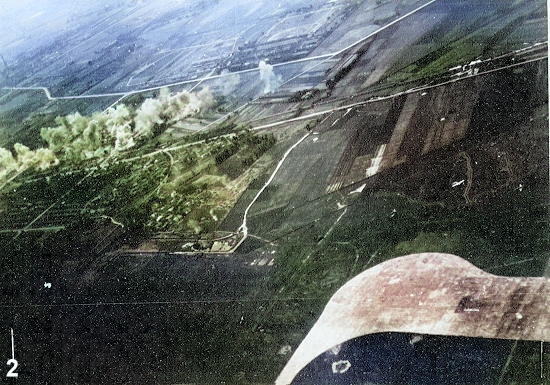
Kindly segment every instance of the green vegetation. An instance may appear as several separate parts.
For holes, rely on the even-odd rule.
[[[530,341],[516,341],[510,357],[510,361],[506,370],[502,374],[501,383],[513,385],[528,384],[546,384],[550,379],[550,373],[547,369],[550,365],[550,345],[548,342]]]
[[[207,89],[195,94],[184,92],[170,95],[167,90],[162,90],[158,99],[145,99],[137,109],[120,105],[101,113],[84,116],[76,113],[54,119],[57,126],[41,128],[41,135],[47,146],[33,150],[19,143],[14,144],[15,157],[8,149],[0,148],[0,181],[2,188],[9,184],[11,188],[5,188],[3,203],[6,210],[24,206],[24,202],[35,202],[35,208],[30,211],[37,215],[61,197],[66,197],[70,205],[81,209],[81,215],[95,221],[108,219],[122,227],[149,232],[161,231],[193,234],[196,238],[202,233],[214,231],[247,184],[235,181],[276,142],[272,136],[257,136],[227,120],[211,130],[188,135],[169,149],[158,150],[159,138],[168,127],[190,116],[194,116],[211,107],[213,98]],[[38,201],[32,196],[35,190],[47,192]],[[70,216],[66,215],[61,224],[71,223]],[[56,223],[43,221],[43,226],[52,226]],[[3,226],[10,227],[9,219]],[[164,145],[171,144],[163,138]],[[29,213],[29,223],[33,214]],[[12,188],[21,185],[19,189]]]
[[[341,285],[349,278],[358,273],[390,258],[413,253],[432,251],[456,254],[486,271],[501,275],[536,276],[543,273],[548,241],[545,234],[548,226],[546,206],[537,203],[536,194],[520,194],[511,189],[489,205],[480,205],[473,207],[450,207],[408,198],[400,194],[391,193],[377,193],[352,203],[344,217],[328,236],[319,241],[312,235],[321,232],[304,225],[283,241],[283,246],[278,254],[277,263],[281,283],[286,281],[288,290],[300,290],[300,295],[325,295]],[[327,285],[326,273],[338,278],[333,284]],[[328,291],[318,289],[324,286],[330,286]],[[290,277],[295,277],[292,284],[288,283]],[[528,260],[520,265],[516,262]]]
[[[311,179],[298,179],[291,187],[273,183],[259,198],[249,219],[250,237],[225,267],[216,256],[129,256],[105,253],[113,237],[132,247],[156,233],[169,233],[195,241],[209,239],[240,196],[250,186],[229,228],[236,230],[245,206],[269,177],[270,155],[278,159],[291,144],[284,143],[273,149],[277,139],[270,135],[256,135],[230,118],[212,129],[192,133],[184,128],[187,117],[200,118],[219,103],[208,91],[171,93],[166,89],[157,94],[134,94],[104,113],[63,113],[57,118],[38,108],[19,128],[34,135],[30,142],[2,137],[0,155],[0,229],[5,251],[0,262],[0,289],[12,304],[31,304],[5,309],[3,317],[19,321],[17,330],[28,339],[22,346],[37,366],[56,373],[56,367],[40,360],[62,361],[81,343],[100,353],[103,360],[82,366],[86,372],[118,362],[122,373],[133,365],[153,362],[147,382],[225,383],[242,384],[272,383],[336,290],[355,275],[391,258],[412,253],[435,251],[456,254],[490,273],[513,276],[542,275],[548,260],[548,206],[545,181],[533,182],[534,176],[517,177],[523,191],[508,183],[488,197],[464,206],[461,195],[452,204],[428,202],[393,191],[347,195],[342,191],[326,194],[322,167],[332,167],[326,159],[328,139],[316,151],[297,155],[318,160]],[[522,28],[522,14],[484,30],[483,12],[473,24],[449,28],[449,19],[408,49],[382,80],[381,87],[407,82],[425,82],[448,74],[448,68],[499,52],[500,40]],[[517,374],[504,373],[504,383],[534,383],[538,380],[537,354],[528,343],[519,343],[509,368],[531,373],[519,382]],[[7,114],[0,114],[0,124],[16,124],[26,118],[14,108]],[[358,55],[336,70],[329,82],[336,82],[355,66]],[[74,382],[79,356],[62,370],[66,383]],[[317,96],[315,90],[303,90],[288,96],[291,102],[305,101]],[[250,265],[252,258],[265,255],[274,260],[275,267]],[[62,289],[49,292],[41,288],[44,279],[56,279]],[[119,348],[128,336],[137,336],[145,343]],[[505,125],[500,115],[481,113],[498,123],[495,132]],[[86,303],[98,300],[92,307],[62,307],[63,303]],[[137,304],[131,307],[105,305],[109,300]],[[316,179],[320,196],[312,197],[310,180]],[[415,185],[417,179],[403,173],[403,184]],[[440,183],[425,182],[438,198]],[[61,111],[60,101],[47,101],[50,110]],[[21,232],[27,226],[54,230]],[[179,266],[195,259],[201,261],[188,269]],[[505,89],[501,83],[489,88],[501,93]],[[223,277],[224,273],[242,270],[247,272]],[[479,124],[475,127],[488,135],[494,135]],[[527,135],[525,141],[547,142]],[[437,164],[429,163],[429,172],[436,172]],[[300,171],[298,161],[288,173]],[[502,117],[513,110],[502,108]],[[464,166],[461,159],[457,167],[462,173]],[[460,19],[460,12],[448,14]],[[295,132],[303,128],[283,128]]]
[[[256,306],[261,298],[272,298],[263,307],[262,311],[254,313],[251,304],[249,310],[254,319],[246,323],[251,328],[249,332],[261,347],[262,355],[255,360],[247,360],[248,367],[252,368],[245,377],[249,383],[275,378],[288,358],[279,354],[278,350],[286,343],[295,348],[305,336],[334,292],[350,279],[361,272],[389,259],[407,254],[431,251],[456,254],[488,272],[500,275],[525,276],[541,276],[548,258],[548,242],[547,238],[548,222],[546,206],[542,206],[535,190],[525,195],[511,189],[493,201],[472,207],[448,206],[409,198],[401,194],[381,192],[362,197],[351,202],[345,215],[329,235],[321,239],[317,236],[326,232],[328,226],[343,210],[328,212],[321,220],[297,225],[294,231],[277,240],[276,267],[265,288],[254,294],[252,303]],[[532,351],[518,352],[514,358],[528,366],[533,364],[529,359],[536,356]],[[518,372],[511,366],[507,376],[518,379]],[[271,213],[257,220],[264,222],[275,221]],[[311,204],[310,209],[320,212],[325,209]],[[239,337],[238,341],[244,352],[248,348]],[[263,366],[269,356],[273,361],[271,365]]]
[[[33,150],[44,146],[44,142],[40,136],[40,132],[43,127],[51,127],[56,125],[55,120],[56,116],[66,116],[78,111],[83,115],[90,115],[95,111],[102,111],[110,104],[116,102],[116,98],[81,99],[63,100],[48,100],[43,90],[13,90],[2,96],[2,102],[0,106],[0,147],[11,147],[18,142],[24,144]],[[136,109],[132,105],[127,103],[127,106]]]
[[[381,79],[381,83],[396,85],[400,83],[424,84],[450,75],[449,69],[454,67],[467,65],[472,61],[490,59],[518,49],[525,48],[526,44],[532,44],[547,34],[542,24],[535,22],[545,10],[544,4],[539,4],[534,12],[532,6],[514,9],[507,3],[498,4],[499,12],[495,14],[491,7],[486,7],[482,4],[476,8],[476,18],[469,19],[470,6],[476,6],[466,3],[457,3],[447,5],[456,8],[452,10],[453,17],[448,17],[418,41],[405,49],[401,55]],[[528,24],[530,29],[525,29]]]
[[[159,189],[155,200],[150,207],[150,217],[145,226],[156,231],[176,231],[183,232],[191,230],[194,234],[209,233],[216,229],[218,225],[230,209],[242,191],[236,188],[237,178],[268,149],[276,142],[272,136],[256,136],[247,131],[240,131],[230,136],[223,136],[190,146],[173,153],[166,153],[171,159],[171,170],[170,175]],[[196,139],[204,136],[204,134],[197,134]],[[229,163],[232,169],[227,170]]]
[[[296,230],[277,240],[276,266],[259,278],[243,281],[242,285],[254,287],[242,301],[217,302],[145,309],[138,319],[144,319],[143,328],[172,320],[163,331],[156,334],[170,353],[166,358],[166,366],[174,376],[187,382],[249,384],[272,383],[295,349],[312,326],[335,291],[355,275],[386,260],[403,254],[430,250],[457,254],[490,272],[526,276],[539,274],[544,267],[547,244],[542,238],[546,224],[545,211],[534,203],[536,194],[518,196],[517,191],[511,190],[489,204],[470,207],[450,207],[409,198],[397,193],[377,193],[360,197],[349,202],[347,212],[330,234],[323,238],[319,238],[343,211],[334,209],[334,202],[310,208],[326,212],[326,219],[298,226]],[[119,211],[108,211],[92,201],[85,210],[104,210],[102,215],[116,215],[115,220],[123,222],[139,217],[134,212],[139,207],[139,197],[143,197],[141,208],[156,200],[159,183],[170,173],[170,158],[165,154],[160,154],[131,163],[122,162],[106,170],[100,179],[99,173],[86,179],[78,190],[78,199],[91,201],[98,194],[103,194],[102,200]],[[116,277],[122,279],[110,288],[117,299],[133,301],[153,296],[159,300],[178,298],[182,277],[170,276],[165,264],[173,262],[161,255],[156,258],[144,257],[140,259],[103,257],[98,280],[106,285]],[[529,343],[519,343],[507,374],[508,383],[517,379],[521,367],[529,371],[530,380],[537,372],[537,353]],[[81,176],[71,175],[49,185],[52,190],[44,192],[43,196],[61,192],[79,180]],[[125,329],[124,317],[112,315],[113,310],[102,313],[111,322],[101,330]],[[19,259],[22,253],[13,251],[15,266],[7,265],[4,274],[29,270]],[[199,285],[185,289],[204,296],[204,288]],[[270,222],[276,220],[271,212],[259,220]],[[104,188],[91,192],[101,179],[105,181]],[[33,188],[35,201],[39,200],[39,193]],[[518,223],[523,217],[529,219],[519,227]],[[284,346],[290,346],[293,351],[285,353]],[[142,210],[143,217],[147,216],[147,210]],[[170,291],[175,283],[178,290]],[[520,261],[538,257],[525,263]],[[93,281],[90,288],[100,283]]]

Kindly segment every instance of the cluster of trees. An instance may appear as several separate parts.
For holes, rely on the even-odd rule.
[[[266,135],[258,136],[254,135],[249,131],[247,131],[241,135],[243,146],[243,154],[242,161],[244,165],[248,167],[253,163],[266,151],[270,148],[276,143],[276,138],[272,135]]]
[[[160,188],[149,210],[150,214],[146,227],[155,231],[174,231],[198,234],[214,231],[231,207],[228,203],[236,192],[232,191],[230,178],[225,167],[219,167],[231,157],[238,159],[230,167],[238,169],[232,172],[233,176],[239,175],[256,160],[275,144],[276,140],[272,135],[256,135],[245,129],[233,136],[221,136],[183,150],[173,154],[173,163],[170,180]]]

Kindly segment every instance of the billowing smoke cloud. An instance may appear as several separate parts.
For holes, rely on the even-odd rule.
[[[116,133],[116,135],[115,148],[114,146],[115,151],[123,151],[134,146],[135,142],[131,132],[129,131],[130,130],[126,131],[121,130]]]
[[[210,110],[216,103],[216,101],[213,94],[209,88],[205,87],[206,88],[200,89],[202,90],[195,94],[197,98],[200,103],[199,109],[196,111],[200,112],[204,112]]]
[[[152,127],[156,124],[161,124],[163,121],[161,114],[165,109],[161,100],[157,99],[146,99],[139,108],[136,112],[135,123],[135,128],[137,136],[149,136],[152,132]]]
[[[48,152],[37,152],[42,160],[36,167],[43,168],[55,163],[55,159],[50,159],[52,154],[57,154],[65,160],[77,163],[82,160],[96,158],[100,158],[130,149],[150,137],[161,133],[163,129],[179,120],[202,113],[212,108],[215,104],[215,98],[207,87],[195,94],[187,91],[171,94],[167,88],[162,88],[158,98],[146,99],[133,115],[126,105],[119,105],[110,108],[102,114],[94,114],[90,116],[83,116],[77,113],[56,119],[57,127],[42,128],[41,136],[49,145]],[[27,152],[25,148],[21,147],[18,153],[18,162],[29,164],[35,161],[34,152]],[[0,161],[9,162],[9,157],[0,152]]]
[[[282,81],[281,77],[274,74],[272,65],[268,64],[264,61],[259,61],[259,68],[260,79],[264,84],[264,93],[268,93],[272,92],[281,85]]]
[[[18,165],[12,154],[9,150],[0,147],[0,182],[9,176],[13,171],[17,169]]]
[[[51,150],[47,148],[40,148],[35,151],[31,150],[26,146],[19,143],[14,144],[14,149],[17,155],[18,171],[23,171],[30,167],[34,167],[40,170],[44,170],[50,167],[59,163],[59,161]]]
[[[16,162],[12,154],[9,150],[0,147],[0,169],[10,169],[14,167],[16,163]]]
[[[17,172],[21,172],[33,167],[38,170],[42,171],[59,164],[59,161],[52,150],[48,148],[40,148],[35,151],[31,150],[26,146],[19,143],[15,143],[14,148],[17,158],[13,158],[12,152],[4,148],[0,148],[0,182],[4,181],[11,175]]]
[[[38,148],[35,152],[35,162],[34,167],[39,170],[43,171],[53,166],[57,166],[60,162],[55,155],[53,151],[48,148]]]
[[[217,103],[210,89],[206,87],[195,94],[187,91],[171,94],[168,89],[162,89],[158,98],[154,99],[146,99],[134,114],[123,104],[110,108],[104,113],[95,113],[90,116],[83,116],[77,113],[55,118],[57,126],[53,127],[42,127],[40,136],[48,143],[48,147],[32,150],[23,144],[17,143],[13,147],[15,155],[7,149],[0,147],[0,184],[13,175],[31,168],[42,171],[59,164],[60,160],[76,163],[88,159],[100,159],[130,149],[147,138],[160,133],[155,131],[158,124],[169,125],[188,117],[203,113],[211,109]]]
[[[167,97],[165,98],[161,98],[164,108],[163,115],[171,121],[173,122],[187,118],[207,111],[213,107],[215,103],[215,99],[212,93],[207,86],[196,93],[192,93],[187,91],[183,91]]]

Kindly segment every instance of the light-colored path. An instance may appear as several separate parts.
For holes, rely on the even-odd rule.
[[[270,185],[274,178],[277,173],[282,166],[289,154],[301,143],[311,134],[307,133],[302,137],[293,145],[287,150],[281,159],[278,163],[275,169],[268,180],[264,185],[258,192],[251,202],[246,208],[243,217],[243,221],[241,225],[237,231],[243,233],[243,237],[235,247],[234,250],[244,242],[248,236],[247,217],[249,212],[251,208],[266,188]]]

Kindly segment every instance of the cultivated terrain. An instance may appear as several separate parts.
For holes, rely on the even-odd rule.
[[[79,5],[70,15],[42,2],[24,20],[25,30],[4,34],[0,72],[0,250],[2,315],[0,345],[7,356],[10,351],[9,329],[15,329],[20,383],[236,383],[272,383],[335,291],[356,274],[395,257],[424,251],[456,254],[488,273],[513,277],[548,276],[550,269],[548,234],[548,106],[547,11],[545,1],[500,2],[447,0],[423,1],[203,1],[197,2],[113,2]],[[537,361],[550,367],[548,343],[511,348],[500,378],[512,383],[542,381]]]

